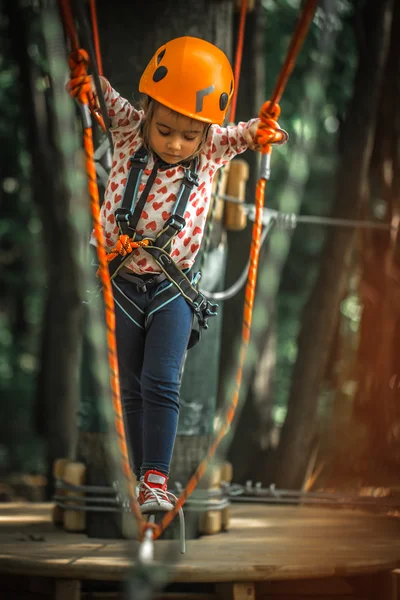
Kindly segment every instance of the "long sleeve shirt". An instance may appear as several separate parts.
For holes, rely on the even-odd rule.
[[[171,256],[180,269],[190,268],[193,264],[201,244],[210,203],[213,179],[218,169],[248,148],[243,132],[254,123],[254,119],[247,123],[241,122],[234,126],[221,127],[213,124],[209,129],[206,141],[198,157],[197,174],[199,178],[199,186],[194,188],[189,198],[184,217],[187,225],[172,240]],[[107,81],[105,100],[111,124],[110,130],[112,134],[114,145],[114,152],[112,165],[101,210],[101,219],[104,230],[106,246],[110,251],[120,236],[114,213],[120,207],[129,172],[129,157],[142,146],[141,127],[144,116],[143,111],[138,110],[116,92]],[[137,231],[144,236],[154,239],[170,216],[182,183],[184,167],[178,164],[160,168],[148,196],[137,225]],[[160,268],[150,255],[142,248],[132,250],[131,258],[125,262],[125,267],[138,274],[160,272]],[[149,159],[140,181],[137,202],[154,165],[155,157],[150,153]],[[92,234],[91,243],[96,244]]]

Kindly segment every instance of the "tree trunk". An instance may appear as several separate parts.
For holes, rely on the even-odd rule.
[[[195,2],[184,0],[169,1],[161,0],[153,0],[146,2],[126,2],[122,0],[112,2],[102,2],[97,6],[104,75],[109,78],[113,86],[126,98],[132,99],[132,93],[138,99],[138,86],[141,74],[156,50],[168,40],[181,36],[190,36],[199,37],[214,43],[230,57],[232,40],[232,0],[199,0]]]
[[[283,428],[279,450],[276,483],[278,487],[297,489],[303,486],[308,463],[317,434],[317,413],[319,389],[325,372],[339,311],[340,301],[348,275],[349,266],[354,239],[354,230],[336,228],[331,232],[325,249],[317,282],[305,308],[298,345],[298,358],[294,369],[287,415]],[[352,99],[348,111],[343,133],[343,150],[339,173],[335,207],[332,216],[341,218],[356,219],[365,198],[368,172],[375,130],[377,102],[382,82],[384,64],[386,59],[393,5],[392,0],[387,0],[377,3],[373,0],[367,0],[362,13],[363,36],[360,46],[359,62]],[[368,39],[368,48],[364,45]]]

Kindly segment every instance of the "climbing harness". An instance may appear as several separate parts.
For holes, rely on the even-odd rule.
[[[141,247],[153,257],[170,283],[157,293],[149,308],[143,324],[143,312],[132,302],[127,305],[125,296],[125,305],[134,322],[145,329],[148,317],[152,315],[167,302],[181,294],[192,308],[198,322],[198,328],[193,328],[188,348],[192,347],[200,340],[200,330],[208,328],[208,318],[217,315],[217,305],[210,303],[195,286],[200,277],[197,273],[192,280],[178,267],[170,255],[173,239],[186,226],[185,214],[190,194],[194,186],[198,186],[197,165],[197,157],[185,168],[181,187],[171,214],[155,238],[145,237],[137,231],[137,225],[154,181],[160,168],[166,165],[160,160],[156,160],[139,200],[137,198],[141,175],[146,167],[149,155],[147,150],[143,146],[129,159],[129,175],[123,195],[122,204],[115,212],[115,218],[120,231],[119,239],[108,255],[110,275],[112,281],[129,258],[133,248]],[[114,281],[114,287],[118,295],[117,300],[124,302],[121,292]]]

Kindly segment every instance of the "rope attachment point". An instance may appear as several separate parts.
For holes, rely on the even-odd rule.
[[[279,145],[285,144],[288,140],[289,136],[287,132],[279,127],[277,120],[280,114],[280,108],[278,104],[273,104],[269,101],[266,101],[261,108],[259,115],[260,120],[257,132],[256,131],[255,141],[261,148],[261,152],[264,154],[270,154],[272,150],[271,146],[274,144]],[[266,177],[267,180],[270,177]]]

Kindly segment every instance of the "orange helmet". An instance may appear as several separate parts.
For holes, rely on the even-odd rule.
[[[186,36],[174,39],[161,46],[150,61],[142,75],[139,85],[139,91],[151,97],[166,106],[178,112],[194,119],[208,123],[223,123],[233,93],[234,85],[232,68],[227,57],[219,48],[204,40],[197,38]]]

